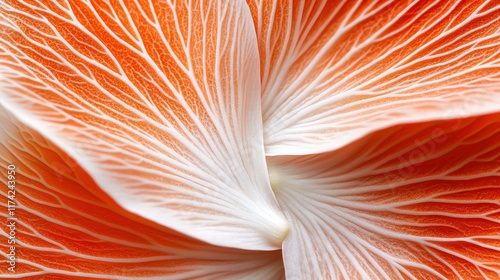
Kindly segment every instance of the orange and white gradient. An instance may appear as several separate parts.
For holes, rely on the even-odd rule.
[[[500,1],[334,1],[200,0],[180,1],[158,0],[0,0],[0,163],[3,200],[7,200],[7,165],[16,164],[16,272],[9,271],[7,262],[0,262],[0,278],[12,279],[334,279],[500,279],[500,20]],[[7,226],[0,227],[0,254],[7,261],[9,250]],[[5,206],[0,215],[6,221],[9,214]]]

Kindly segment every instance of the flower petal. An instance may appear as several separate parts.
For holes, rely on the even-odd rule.
[[[90,279],[181,279],[279,279],[284,274],[280,251],[254,252],[213,246],[187,237],[106,203],[90,191],[95,183],[71,158],[46,138],[20,122],[0,108],[0,139],[0,164],[4,169],[10,164],[16,165],[15,183],[15,200],[17,204],[14,211],[15,223],[15,273],[7,271],[8,265],[4,262],[0,270],[1,275],[9,275],[10,279],[32,276],[36,279],[79,279],[86,277]],[[1,226],[0,233],[3,240],[1,254],[4,261],[10,253],[7,241],[7,227]],[[6,211],[0,211],[0,215],[4,220],[11,217]],[[7,188],[2,188],[2,199],[7,202]],[[2,185],[7,186],[7,176],[0,176]]]
[[[312,156],[278,156],[269,158],[270,176],[279,201],[291,226],[290,234],[284,243],[284,257],[287,279],[362,279],[498,279],[500,275],[500,153],[500,113],[479,117],[403,125],[379,131],[336,151]]]
[[[36,128],[78,161],[97,183],[102,198],[109,196],[124,208],[138,215],[210,243],[241,248],[266,250],[279,248],[289,226],[280,212],[268,183],[263,146],[258,73],[259,66],[255,33],[248,7],[243,1],[191,1],[187,3],[173,3],[166,1],[91,1],[71,0],[64,3],[49,1],[32,2],[8,0],[0,4],[2,34],[0,46],[2,101],[29,125]]]
[[[318,153],[338,148],[373,131],[396,124],[436,119],[448,119],[498,111],[500,107],[500,4],[496,1],[295,1],[248,0],[257,29],[261,59],[261,70],[265,143],[267,155],[285,155]]]

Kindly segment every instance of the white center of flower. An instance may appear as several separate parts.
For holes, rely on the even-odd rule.
[[[283,174],[282,175],[280,171],[275,168],[271,166],[268,166],[268,174],[270,181],[271,187],[275,193],[279,192],[284,185],[285,184]]]
[[[268,174],[270,182],[271,187],[274,193],[278,194],[286,184],[284,175],[277,167],[268,165]],[[287,236],[289,234],[290,226],[287,222],[286,224],[280,224],[273,233],[277,243],[281,243]]]

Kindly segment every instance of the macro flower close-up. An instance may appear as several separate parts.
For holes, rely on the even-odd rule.
[[[253,279],[257,280],[376,279],[500,279],[500,1],[264,0],[0,0],[0,161],[3,202],[0,279]]]

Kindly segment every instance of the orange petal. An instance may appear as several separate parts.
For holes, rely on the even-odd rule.
[[[294,1],[248,0],[258,33],[261,67],[264,130],[266,151],[270,155],[287,155],[317,153],[339,148],[372,131],[395,124],[436,119],[448,119],[498,111],[500,107],[500,1]]]
[[[5,175],[9,164],[16,165],[15,182],[15,199],[14,216],[9,215],[6,208],[0,211],[0,215],[4,221],[15,218],[15,244],[6,244],[10,233],[4,223],[0,230],[2,238],[1,247],[2,262],[0,274],[14,278],[31,276],[35,279],[97,279],[186,279],[226,279],[230,278],[279,279],[284,274],[280,251],[255,252],[217,247],[187,237],[122,210],[114,205],[110,205],[91,192],[96,186],[89,176],[65,153],[50,141],[27,126],[22,124],[0,107],[0,139],[0,164]],[[4,261],[11,254],[10,246],[15,246],[15,273],[7,269],[11,266]],[[1,189],[3,202],[7,201],[7,187]],[[7,186],[7,176],[1,175],[2,186]]]
[[[255,33],[249,11],[244,1],[192,1],[187,4],[150,1],[92,1],[70,0],[63,3],[45,0],[32,2],[7,0],[0,5],[2,36],[0,46],[2,101],[27,123],[36,128],[79,162],[104,192],[125,209],[158,223],[214,244],[250,249],[279,249],[288,226],[278,208],[267,179],[261,125],[259,66]]]
[[[496,113],[479,117],[403,125],[389,128],[376,132],[337,151],[310,156],[278,156],[268,158],[271,181],[284,212],[291,224],[290,236],[284,242],[284,258],[287,277],[318,279],[500,279],[500,114]]]

